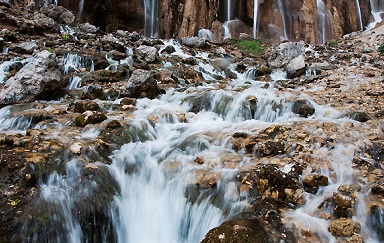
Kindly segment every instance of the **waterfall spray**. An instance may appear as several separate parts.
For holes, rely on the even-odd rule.
[[[285,12],[287,11],[284,11],[284,6],[282,0],[278,0],[278,6],[280,14],[282,19],[284,32],[284,38],[288,40],[287,29],[287,25],[285,17]]]
[[[83,12],[84,4],[84,0],[80,0],[79,3],[79,4],[78,19],[81,20],[81,17]]]
[[[320,41],[321,43],[325,43],[327,40],[328,36],[327,34],[329,30],[328,28],[329,22],[329,18],[327,13],[327,9],[325,4],[323,0],[317,0],[316,3],[317,7],[318,23],[318,28],[320,36]]]
[[[156,0],[144,0],[144,30],[146,35],[150,37],[155,37],[157,33],[158,19],[157,20],[158,14],[158,1]]]
[[[363,28],[362,18],[361,11],[359,1],[360,0],[356,0],[357,13],[359,22],[359,28],[362,32]]]
[[[227,21],[230,21],[231,19],[231,0],[227,0]]]

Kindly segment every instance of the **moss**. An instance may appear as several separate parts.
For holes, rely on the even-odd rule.
[[[338,46],[338,42],[335,40],[329,42],[329,46],[333,47],[337,47]]]
[[[241,48],[243,51],[251,53],[257,56],[263,54],[264,49],[263,51],[262,42],[264,41],[257,39],[253,39],[255,40],[241,40],[237,41],[237,46]]]
[[[378,49],[378,52],[382,55],[384,55],[384,43],[382,43]]]

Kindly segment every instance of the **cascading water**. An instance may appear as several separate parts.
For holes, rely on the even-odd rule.
[[[144,2],[144,23],[145,21],[144,28],[145,34],[150,37],[155,37],[157,36],[158,28],[158,0],[143,0]]]
[[[254,0],[254,7],[253,24],[253,38],[256,39],[257,37],[258,21],[258,12],[259,2],[258,0]]]
[[[359,24],[359,28],[362,32],[363,28],[362,17],[361,12],[359,0],[356,0],[357,13]]]
[[[371,14],[373,15],[374,21],[367,26],[367,30],[371,29],[376,26],[376,24],[381,22],[382,20],[381,15],[384,11],[384,7],[382,3],[382,1],[378,1],[378,2],[374,0],[370,0],[371,10]]]
[[[330,23],[328,12],[327,8],[323,0],[316,0],[317,9],[318,27],[318,31],[320,38],[320,42],[323,43],[324,43],[329,39]]]

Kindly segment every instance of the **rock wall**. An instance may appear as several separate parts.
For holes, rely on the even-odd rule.
[[[270,39],[274,42],[279,42],[286,39],[293,41],[303,40],[309,43],[317,43],[336,39],[346,34],[360,29],[356,1],[346,0],[323,0],[326,7],[326,21],[322,24],[318,13],[318,0],[259,0],[257,37]],[[178,38],[197,35],[199,29],[210,29],[214,33],[218,40],[222,40],[224,31],[222,25],[228,19],[227,8],[227,0],[158,0],[158,36],[164,38]],[[102,29],[110,31],[120,29],[132,31],[144,32],[144,0],[131,0],[127,1],[115,0],[97,0],[93,1],[85,0],[83,14],[80,21],[94,24]],[[231,1],[231,18],[240,20],[244,23],[241,28],[231,28],[231,36],[238,37],[240,32],[252,33],[253,25],[253,18],[254,0]],[[372,19],[371,12],[371,5],[369,0],[359,0],[361,11],[363,26],[367,26]],[[59,4],[77,13],[79,8],[78,1],[60,0]],[[379,6],[379,2],[375,5]]]

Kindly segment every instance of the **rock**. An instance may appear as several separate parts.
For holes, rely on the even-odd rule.
[[[87,33],[96,33],[97,31],[97,27],[89,23],[85,23],[80,26],[81,30]]]
[[[371,187],[371,191],[373,195],[384,197],[384,184],[375,184]]]
[[[47,16],[53,19],[58,23],[70,25],[74,23],[75,19],[75,15],[70,11],[63,7],[58,5],[50,4],[52,5],[50,5],[42,10],[43,13]]]
[[[23,42],[15,46],[15,51],[19,53],[26,54],[32,54],[35,49],[38,48],[37,44],[33,41],[29,41],[31,42]]]
[[[301,100],[295,100],[292,106],[292,112],[296,114],[298,114],[302,117],[307,117],[312,115],[315,113],[315,109],[312,105],[308,100],[303,99]]]
[[[55,23],[53,19],[48,17],[41,13],[35,13],[29,20],[25,20],[20,28],[22,30],[28,33],[35,32],[39,33],[37,34],[42,34],[47,31],[53,30],[53,28],[55,25]]]
[[[80,155],[83,148],[82,144],[78,142],[75,143],[70,146],[71,153],[72,152],[74,154]]]
[[[329,230],[334,236],[341,237],[350,237],[355,233],[359,233],[361,228],[359,223],[352,221],[354,220],[343,218],[339,218],[341,219],[337,219],[332,222],[329,228]]]
[[[273,236],[271,236],[266,227],[265,223],[258,219],[254,218],[255,219],[235,219],[226,221],[219,226],[210,230],[201,242],[204,243],[225,243],[244,242],[261,243],[276,242]]]
[[[159,93],[159,88],[158,88],[156,80],[152,77],[152,75],[150,71],[139,69],[137,69],[133,71],[132,75],[129,79],[128,81],[128,85],[126,86],[125,95],[132,98],[142,98],[146,97],[152,99],[156,97]]]
[[[239,36],[239,40],[253,40],[254,39],[253,36],[249,35],[251,34],[244,33],[240,33]]]
[[[372,118],[368,117],[370,116],[364,112],[351,112],[353,113],[349,113],[345,116],[349,117],[354,120],[361,122],[366,122]]]
[[[148,63],[152,63],[157,60],[158,53],[157,49],[155,47],[142,45],[135,49],[136,54],[141,58],[148,62]]]
[[[292,79],[300,76],[304,74],[305,72],[306,65],[305,62],[303,55],[299,55],[299,56],[291,60],[289,64],[286,66],[287,76],[290,79]]]
[[[328,184],[328,177],[324,175],[318,174],[307,174],[303,179],[303,184],[307,186],[327,186]]]
[[[96,102],[91,101],[79,100],[81,101],[77,101],[74,105],[74,112],[81,113],[85,112],[86,111],[97,111],[101,108],[99,106]]]
[[[347,243],[365,243],[365,242],[361,235],[355,233],[355,234],[352,235],[347,241]]]
[[[136,99],[134,98],[130,98],[126,97],[124,98],[120,101],[120,105],[124,106],[126,105],[130,105],[135,106],[136,104]]]
[[[107,119],[106,115],[104,113],[100,112],[91,111],[87,111],[80,115],[81,116],[76,117],[75,122],[76,126],[83,127],[89,124],[96,124],[101,122]]]
[[[163,53],[171,54],[177,51],[176,50],[174,47],[175,46],[169,45],[168,45],[160,52]]]
[[[273,69],[278,69],[283,67],[290,63],[292,60],[303,54],[304,54],[304,43],[302,42],[289,42],[287,43],[283,43],[278,46],[273,52],[268,60],[268,65]]]
[[[52,119],[52,117],[50,113],[43,109],[34,109],[30,110],[27,110],[15,113],[14,114],[15,117],[22,117],[26,120],[31,123],[32,127],[33,126],[38,123],[45,120]]]
[[[343,195],[340,193],[334,193],[333,195],[333,199],[336,205],[342,208],[342,209],[346,209],[351,207],[352,205],[352,198],[348,196]]]
[[[37,99],[49,100],[50,99],[57,99],[63,94],[68,83],[63,78],[63,67],[59,65],[56,55],[45,50],[35,55],[33,61],[32,61],[21,69],[15,76],[7,80],[3,88],[0,92],[0,106],[16,103],[23,103],[35,101]]]
[[[105,95],[101,86],[102,85],[96,84],[92,84],[88,85],[83,88],[83,92],[81,96],[82,99],[91,99],[89,100],[98,99],[104,99]]]
[[[181,39],[181,44],[188,46],[188,47],[203,48],[206,46],[206,41],[207,40],[196,37],[185,37]]]

